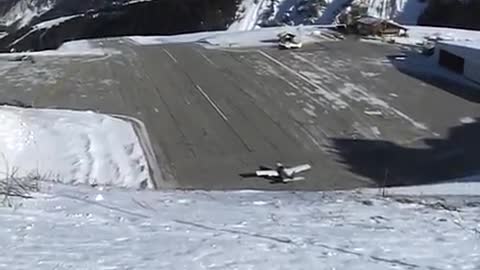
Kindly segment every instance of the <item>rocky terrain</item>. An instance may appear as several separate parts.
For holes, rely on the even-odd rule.
[[[225,29],[233,20],[237,5],[235,0],[190,0],[178,1],[174,0],[150,1],[129,1],[93,0],[87,1],[65,0],[19,0],[17,6],[11,6],[11,2],[0,2],[0,11],[4,11],[1,29],[5,31],[4,38],[0,42],[0,48],[4,51],[9,51],[13,49],[16,51],[52,49],[58,47],[63,41],[78,39],[130,35],[176,34],[190,32]],[[57,19],[57,22],[50,20]]]

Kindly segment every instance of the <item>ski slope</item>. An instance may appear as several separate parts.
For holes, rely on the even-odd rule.
[[[392,196],[384,198],[378,195],[378,190],[369,190],[346,192],[259,192],[249,191],[227,192],[137,192],[44,184],[40,193],[32,194],[35,198],[28,200],[11,199],[12,208],[0,207],[0,240],[6,252],[0,253],[0,268],[31,269],[278,269],[368,269],[376,270],[395,269],[452,269],[475,270],[480,264],[480,252],[478,216],[478,197],[432,197]],[[416,188],[408,188],[403,194],[414,192]],[[470,188],[479,191],[478,183]]]

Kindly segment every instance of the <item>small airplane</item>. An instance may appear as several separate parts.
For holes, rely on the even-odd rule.
[[[255,172],[256,173],[248,176],[252,176],[261,177],[271,180],[271,183],[282,183],[286,184],[286,183],[306,180],[305,177],[297,176],[299,174],[306,171],[311,170],[311,166],[308,164],[304,164],[292,167],[286,167],[281,163],[277,163],[275,169],[263,166],[260,166],[260,169]]]

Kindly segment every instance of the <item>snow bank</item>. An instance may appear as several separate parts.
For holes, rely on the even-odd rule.
[[[139,45],[154,45],[158,44],[179,43],[192,43],[200,41],[200,40],[220,34],[225,33],[224,31],[212,31],[210,32],[202,32],[185,34],[165,36],[133,36],[127,37],[129,40]]]
[[[56,50],[49,50],[34,52],[3,53],[0,53],[0,57],[5,57],[28,56],[106,56],[119,53],[119,52],[111,48],[108,49],[95,46],[91,41],[87,40],[78,40],[76,41],[70,41],[63,44]]]
[[[138,36],[126,37],[131,41],[139,45],[150,45],[172,43],[191,43],[195,42],[208,48],[234,48],[251,47],[270,46],[278,44],[278,34],[285,31],[289,31],[295,33],[304,44],[324,40],[335,40],[335,33],[327,28],[333,25],[313,25],[311,26],[298,26],[272,27],[256,29],[251,31],[228,31],[206,32],[168,36]]]
[[[72,41],[64,43],[56,50],[50,52],[50,53],[60,55],[105,55],[109,54],[118,53],[116,51],[109,49],[100,48],[93,45],[91,41],[85,40],[79,40],[75,41]]]
[[[475,175],[467,177],[456,179],[449,180],[448,183],[444,183],[418,186],[398,187],[390,188],[386,190],[386,195],[398,195],[421,196],[445,195],[452,196],[480,196],[480,175]],[[378,190],[369,189],[364,191],[373,194],[378,193]]]
[[[439,40],[462,41],[480,41],[480,31],[468,30],[452,28],[440,27],[411,26],[408,26],[408,37],[394,37],[395,41],[400,44],[414,45],[423,43],[426,40],[436,41]]]
[[[452,269],[477,270],[480,262],[478,214],[480,207],[474,198],[469,205],[460,197],[457,204],[448,200],[422,198],[386,198],[362,192],[180,192],[128,192],[115,190],[76,188],[53,185],[48,193],[34,195],[36,199],[17,201],[15,209],[0,207],[0,241],[4,247],[14,247],[13,252],[0,252],[0,267],[24,269],[118,269],[309,269],[328,269],[369,269],[373,270],[396,269]]]
[[[144,184],[152,188],[146,158],[131,124],[109,116],[91,112],[45,109],[26,109],[7,106],[0,106],[0,166],[0,173],[4,176],[8,176],[14,168],[18,168],[17,176],[24,176],[31,173],[38,174],[46,179],[67,183],[113,185],[123,187],[137,188]]]

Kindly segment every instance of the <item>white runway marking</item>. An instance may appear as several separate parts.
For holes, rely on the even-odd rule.
[[[177,59],[167,50],[163,48],[161,49],[176,63],[178,63]]]
[[[213,66],[216,67],[218,67],[213,61],[200,51],[196,50],[205,60]]]
[[[217,112],[221,117],[223,119],[226,121],[228,121],[228,119],[224,113],[222,111],[215,103],[207,94],[199,85],[195,85],[196,89],[201,93],[210,104]]]
[[[268,54],[261,50],[257,51],[266,58],[275,63],[289,72],[300,78],[302,80],[316,89],[316,91],[320,93],[323,97],[334,105],[334,108],[340,109],[344,109],[349,107],[349,104],[335,96],[335,95],[325,90],[322,86],[311,80],[306,76],[294,70]]]

